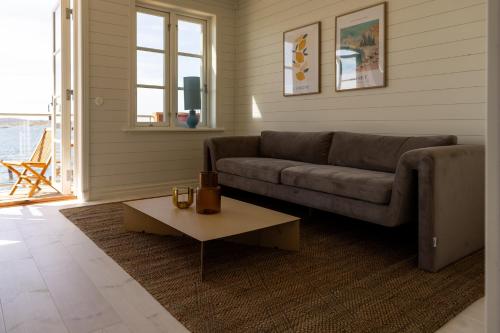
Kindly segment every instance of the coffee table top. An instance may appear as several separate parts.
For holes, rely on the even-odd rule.
[[[300,218],[261,207],[251,204],[226,197],[221,197],[221,213],[210,215],[196,214],[195,203],[189,209],[179,209],[173,205],[171,196],[162,197],[147,199],[124,202],[124,204],[141,212],[187,235],[200,241],[207,241],[235,235],[266,228],[282,224],[300,220]]]

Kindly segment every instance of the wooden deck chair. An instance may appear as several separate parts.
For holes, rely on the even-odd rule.
[[[16,182],[11,189],[9,195],[13,195],[18,187],[30,187],[28,197],[32,197],[35,192],[41,189],[40,186],[42,183],[48,185],[58,192],[58,190],[53,187],[50,181],[46,178],[45,174],[52,160],[51,137],[51,129],[45,129],[29,161],[0,161],[0,163],[10,170],[15,175],[18,177]]]

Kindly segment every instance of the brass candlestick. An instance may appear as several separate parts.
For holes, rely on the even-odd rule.
[[[194,199],[194,192],[193,188],[187,187],[179,187],[181,188],[174,187],[172,190],[172,201],[174,205],[178,208],[182,209],[186,209],[190,207],[193,203]],[[187,194],[188,196],[188,200],[186,201],[179,201],[179,196],[183,194]],[[184,192],[186,193],[181,193]]]

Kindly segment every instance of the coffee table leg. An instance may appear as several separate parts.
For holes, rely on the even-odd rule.
[[[200,276],[202,283],[204,280],[204,247],[204,243],[205,242],[201,241],[200,262]]]

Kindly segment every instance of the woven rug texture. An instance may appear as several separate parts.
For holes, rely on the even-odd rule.
[[[201,283],[199,273],[200,243],[187,237],[160,236],[126,231],[123,227],[123,203],[112,203],[93,206],[67,209],[60,211],[139,283],[190,331],[201,332],[433,332],[484,295],[484,251],[471,255],[437,273],[427,273],[417,268],[416,239],[412,228],[388,228],[330,215],[323,215],[304,219],[301,223],[301,251],[294,252],[248,246],[221,241],[212,241],[205,245],[205,281]]]

